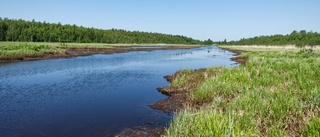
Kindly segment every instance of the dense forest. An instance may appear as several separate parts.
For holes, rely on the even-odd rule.
[[[276,34],[278,35],[264,36],[258,36],[251,38],[244,38],[238,41],[230,41],[228,42],[225,40],[221,42],[217,42],[217,44],[226,45],[287,45],[306,46],[311,46],[320,45],[320,34],[316,32],[307,32],[304,30],[299,31],[299,32],[295,30],[290,34],[284,35]]]
[[[130,31],[115,29],[107,30],[91,28],[87,28],[82,26],[72,25],[63,25],[60,23],[53,23],[30,21],[26,21],[21,19],[17,20],[13,19],[3,18],[0,17],[0,41],[12,41],[35,42],[60,42],[67,43],[71,42],[82,43],[108,43],[112,44],[117,43],[135,43],[139,44],[144,43],[154,43],[177,44],[201,44],[202,42],[191,38],[179,35],[170,35],[166,34],[154,33],[135,31]],[[207,43],[210,41],[206,41],[202,43]]]

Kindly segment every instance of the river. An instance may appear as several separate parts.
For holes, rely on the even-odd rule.
[[[150,109],[147,105],[167,97],[156,91],[156,87],[169,85],[163,77],[165,75],[170,75],[183,68],[195,69],[214,66],[222,66],[231,67],[235,63],[229,59],[233,56],[233,53],[222,50],[214,46],[198,48],[179,50],[166,50],[142,51],[114,54],[100,54],[62,59],[57,59],[33,61],[0,64],[0,137],[34,137],[38,136],[53,137],[59,136],[62,137],[113,136],[119,133],[125,128],[132,128],[142,125],[146,122],[153,122],[166,126],[172,118],[172,114],[164,113],[158,110]]]

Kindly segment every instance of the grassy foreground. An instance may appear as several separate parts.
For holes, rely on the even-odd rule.
[[[209,68],[205,71],[182,70],[180,76],[174,79],[171,86],[176,87],[182,86],[194,83],[199,76],[206,77],[205,79],[201,79],[194,90],[189,93],[189,99],[191,103],[201,107],[197,109],[193,107],[189,108],[177,113],[166,132],[165,136],[170,136],[174,137],[181,136],[189,137],[198,136],[204,137],[237,136],[320,136],[320,61],[320,52],[317,50],[276,50],[258,50],[242,53],[240,56],[249,58],[245,65],[241,65],[237,67],[231,68],[218,67],[214,68]],[[242,46],[241,50],[246,50]]]

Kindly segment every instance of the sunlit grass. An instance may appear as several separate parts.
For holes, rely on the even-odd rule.
[[[319,137],[320,135],[320,118],[318,117],[319,118],[314,118],[310,120],[309,121],[302,133],[302,136],[307,137]]]
[[[228,110],[225,112],[218,111],[211,108],[207,107],[199,110],[192,109],[188,110],[184,110],[179,113],[174,119],[171,124],[169,130],[168,128],[166,136],[181,137],[213,137],[234,136],[258,136],[261,134],[255,129],[254,122],[249,119],[245,119],[242,117],[233,113],[232,111]]]
[[[80,49],[78,48],[85,49],[100,49],[113,48],[111,47],[113,46],[104,44],[88,43],[90,44],[86,43],[87,44],[81,43],[60,43],[60,45],[59,46],[55,46],[55,47],[60,48],[77,49]]]
[[[177,73],[174,75],[175,79],[172,81],[171,86],[171,87],[176,88],[193,88],[195,87],[206,79],[209,78],[213,77],[218,74],[219,74],[222,68],[217,67],[215,68],[198,70],[186,69],[181,70]],[[200,71],[203,73],[194,73],[197,72]]]
[[[241,56],[248,57],[249,61],[244,65],[232,68],[219,68],[219,72],[214,76],[208,77],[199,83],[189,95],[191,102],[195,104],[210,104],[203,107],[199,110],[185,110],[177,114],[167,131],[167,136],[299,136],[297,135],[310,136],[319,135],[320,79],[320,55],[319,51],[309,50],[299,50],[297,51],[255,51],[243,53]],[[177,85],[188,85],[188,83],[192,83],[187,74],[177,78]],[[194,75],[204,75],[204,71],[196,71]],[[208,73],[211,69],[216,70],[216,68],[209,68]]]
[[[21,44],[23,43],[1,43],[0,46],[0,60],[22,60],[25,58],[29,58],[42,57],[47,54],[65,54],[65,51],[61,49],[56,48],[48,45],[31,45],[27,43]]]

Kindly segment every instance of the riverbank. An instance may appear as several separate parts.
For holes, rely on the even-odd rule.
[[[250,51],[250,48],[245,52],[235,58],[245,59],[240,66],[232,68],[217,67],[197,70],[182,70],[171,76],[166,76],[166,80],[171,81],[171,86],[158,88],[161,93],[169,96],[168,99],[155,103],[150,107],[168,112],[175,112],[176,116],[171,122],[169,127],[164,134],[166,136],[229,136],[227,135],[239,136],[319,136],[320,119],[319,115],[320,109],[320,91],[318,87],[319,79],[320,55],[319,50],[304,50],[298,49],[288,51],[279,49],[269,50]],[[234,50],[239,50],[239,47],[222,47]],[[242,46],[240,50],[246,50]],[[176,102],[169,101],[176,100]]]
[[[215,69],[203,68],[202,69],[192,70],[181,70],[172,75],[167,75],[163,77],[171,84],[168,86],[162,87],[158,87],[157,90],[168,98],[161,100],[147,106],[151,107],[149,108],[160,110],[166,113],[176,113],[182,111],[187,108],[199,108],[201,104],[193,104],[189,98],[189,94],[206,79],[215,75],[219,72],[219,68]],[[158,125],[151,124],[147,124],[142,126],[131,129],[126,129],[116,137],[128,137],[126,136],[135,137],[159,137],[165,135],[166,131],[165,127]],[[227,49],[223,49],[235,53],[235,57],[230,59],[242,64],[247,60],[238,60],[242,57],[237,57],[245,50],[237,50]],[[154,128],[149,128],[150,126]]]
[[[207,79],[213,77],[218,74],[219,74],[222,67],[218,67],[214,68],[205,68],[194,70],[189,69],[185,70],[181,70],[177,72],[173,75],[172,76],[168,75],[164,76],[164,77],[167,81],[171,83],[169,86],[163,87],[158,87],[157,90],[168,97],[167,99],[161,100],[153,104],[149,105],[151,108],[161,110],[168,113],[174,113],[182,110],[186,108],[200,108],[199,104],[195,104],[191,101],[189,96],[190,92],[194,91],[200,84]],[[235,53],[235,57],[231,58],[231,60],[243,65],[247,62],[248,58],[246,57],[238,56],[247,51],[220,47],[221,49],[229,51]]]
[[[122,53],[134,51],[141,51],[164,50],[187,49],[193,48],[200,47],[200,45],[191,45],[169,44],[148,44],[150,45],[144,44],[96,44],[72,43],[68,44],[46,43],[38,43],[32,42],[34,43],[12,42],[0,42],[0,63],[8,63],[24,61],[29,61],[49,59],[66,58],[80,56],[86,56],[96,54],[107,54]]]
[[[52,136],[61,136],[65,135],[74,136],[115,136],[125,129],[128,128],[134,129],[138,128],[142,130],[147,128],[139,126],[156,127],[167,127],[168,122],[172,119],[173,115],[149,108],[147,105],[153,103],[166,97],[157,92],[156,88],[160,86],[164,86],[168,84],[162,77],[166,74],[173,74],[178,70],[182,68],[189,68],[196,69],[216,65],[234,66],[234,62],[229,60],[234,54],[222,50],[213,46],[205,46],[203,47],[185,50],[158,50],[150,52],[134,52],[106,55],[102,54],[64,59],[58,59],[1,64],[1,87],[3,90],[3,98],[9,98],[2,105],[4,110],[1,114],[2,124],[3,129],[0,132],[5,136],[10,136],[14,134],[22,134],[30,136],[37,136],[41,135]],[[31,122],[25,122],[15,114],[23,114],[23,118],[27,118]],[[16,125],[22,125],[23,129],[15,129]],[[52,132],[51,129],[55,129],[62,132]],[[5,121],[12,118],[15,121]],[[39,114],[35,118],[33,114]]]

